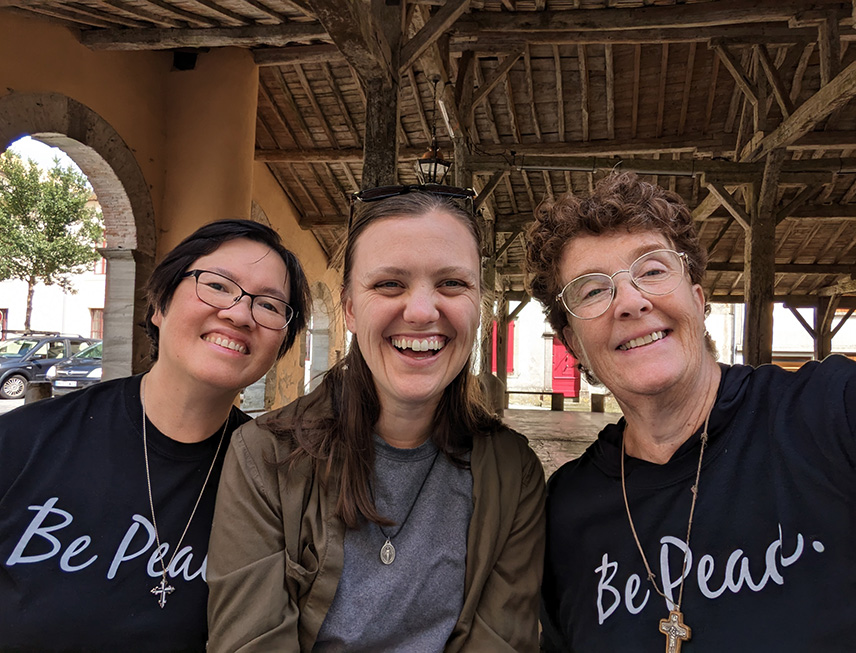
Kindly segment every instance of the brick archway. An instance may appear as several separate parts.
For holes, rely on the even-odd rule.
[[[105,349],[104,378],[114,378],[143,370],[148,352],[148,340],[139,325],[145,317],[145,302],[141,289],[153,266],[156,248],[156,235],[153,206],[146,181],[132,152],[116,130],[91,108],[61,94],[12,93],[0,97],[0,151],[5,150],[12,142],[25,135],[63,150],[80,168],[92,184],[102,209],[107,246],[101,252],[108,262],[107,296],[105,300],[104,331]]]

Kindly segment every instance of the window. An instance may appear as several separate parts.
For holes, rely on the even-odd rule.
[[[103,308],[90,308],[91,320],[91,324],[90,337],[99,339],[103,338]]]
[[[94,263],[93,272],[98,275],[102,275],[106,274],[107,270],[107,264],[106,259],[101,255]],[[102,240],[102,241],[99,247],[104,249],[107,245],[106,240]]]

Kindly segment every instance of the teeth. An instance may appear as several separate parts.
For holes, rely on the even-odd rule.
[[[437,339],[420,339],[392,338],[392,345],[399,349],[411,349],[416,352],[429,351],[429,350],[438,351],[445,346],[445,341]]]
[[[204,340],[241,353],[247,353],[247,347],[241,343],[230,340],[221,336],[218,336],[206,336]]]
[[[645,345],[665,337],[665,331],[657,331],[642,337],[634,339],[618,347],[621,350],[628,350]]]

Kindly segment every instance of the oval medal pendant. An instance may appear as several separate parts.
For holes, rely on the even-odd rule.
[[[383,564],[388,565],[392,564],[395,558],[396,554],[394,547],[388,537],[385,542],[380,551],[380,558]]]

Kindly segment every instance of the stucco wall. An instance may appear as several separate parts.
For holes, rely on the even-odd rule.
[[[146,277],[153,263],[199,225],[221,218],[250,218],[253,199],[262,206],[274,227],[305,264],[310,282],[320,282],[338,296],[336,273],[328,269],[326,257],[310,232],[301,231],[286,197],[264,166],[253,163],[259,73],[248,50],[227,48],[200,53],[193,70],[174,70],[171,52],[94,52],[79,44],[71,31],[45,21],[5,14],[0,21],[0,151],[18,137],[35,132],[34,124],[74,158],[107,157],[118,148],[136,175],[135,196],[145,195],[145,202],[125,201],[125,215],[133,207],[134,218],[120,224],[145,238],[109,241],[112,270],[120,269],[119,259],[131,266],[116,282],[129,286],[123,297],[134,298],[134,316],[126,309],[120,323],[128,330],[140,321],[140,280]],[[304,347],[296,347],[278,367],[277,406],[302,392]],[[138,371],[145,340],[135,331],[133,368]],[[122,173],[103,184],[103,188],[122,183],[134,175]],[[121,257],[124,241],[139,249],[132,258]],[[102,131],[96,145],[87,142],[93,129]],[[110,236],[110,208],[102,201]],[[104,311],[106,342],[110,301]],[[337,343],[342,341],[342,328],[337,327]],[[140,225],[141,205],[148,207]],[[127,364],[131,369],[131,356],[123,354]],[[78,141],[85,147],[72,152]],[[111,228],[116,229],[120,222],[117,216]]]
[[[339,288],[342,280],[339,271],[328,266],[325,254],[312,233],[301,229],[296,221],[294,210],[265,164],[256,163],[254,167],[253,199],[282,238],[286,246],[299,257],[313,291],[313,299],[321,298],[326,305],[329,318],[329,334],[330,346],[328,356],[328,365],[333,363],[338,352],[342,354],[344,338],[344,325],[339,308]],[[306,338],[302,337],[278,365],[272,407],[282,406],[302,394],[306,372],[305,363],[307,356]]]

